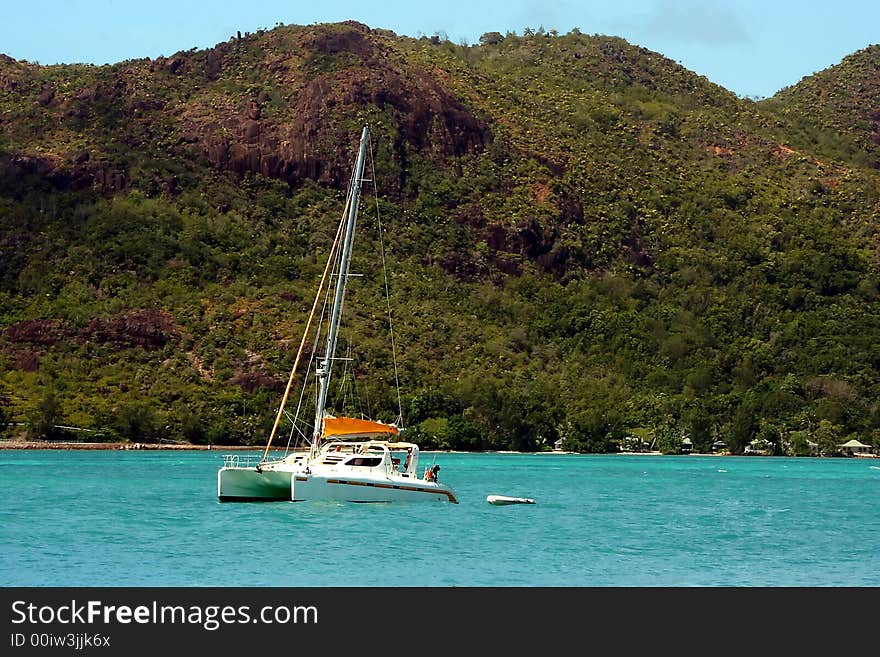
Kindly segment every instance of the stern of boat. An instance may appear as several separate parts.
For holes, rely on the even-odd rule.
[[[291,471],[268,467],[261,467],[259,458],[255,456],[243,457],[236,455],[226,455],[224,459],[224,466],[217,471],[217,492],[220,502],[288,501],[291,499]]]

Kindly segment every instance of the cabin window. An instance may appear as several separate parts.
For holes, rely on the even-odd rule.
[[[380,464],[383,459],[380,457],[355,457],[346,461],[345,465],[361,467],[374,467]]]

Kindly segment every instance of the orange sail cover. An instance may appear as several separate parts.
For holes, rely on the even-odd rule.
[[[398,429],[396,426],[368,420],[346,417],[325,417],[322,437],[364,435],[398,435]]]

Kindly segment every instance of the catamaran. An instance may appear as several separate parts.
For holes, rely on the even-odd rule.
[[[439,465],[434,464],[419,475],[419,446],[402,439],[402,411],[395,422],[387,423],[360,417],[336,416],[328,412],[328,395],[336,358],[336,350],[347,281],[351,275],[349,268],[358,214],[370,128],[364,125],[357,157],[349,185],[346,204],[303,335],[300,346],[263,455],[250,458],[237,455],[226,455],[217,475],[218,497],[221,502],[332,500],[355,502],[438,501],[459,502],[451,487],[439,480]],[[287,415],[285,409],[321,298],[329,293],[329,282],[336,280],[324,354],[315,370],[317,392],[312,436],[305,435],[308,451],[293,451],[272,459],[269,453],[283,416]]]

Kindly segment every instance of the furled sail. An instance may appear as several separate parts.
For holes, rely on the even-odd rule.
[[[325,416],[323,424],[322,438],[341,436],[363,436],[396,435],[399,433],[397,426],[369,420],[347,417],[339,417]]]

